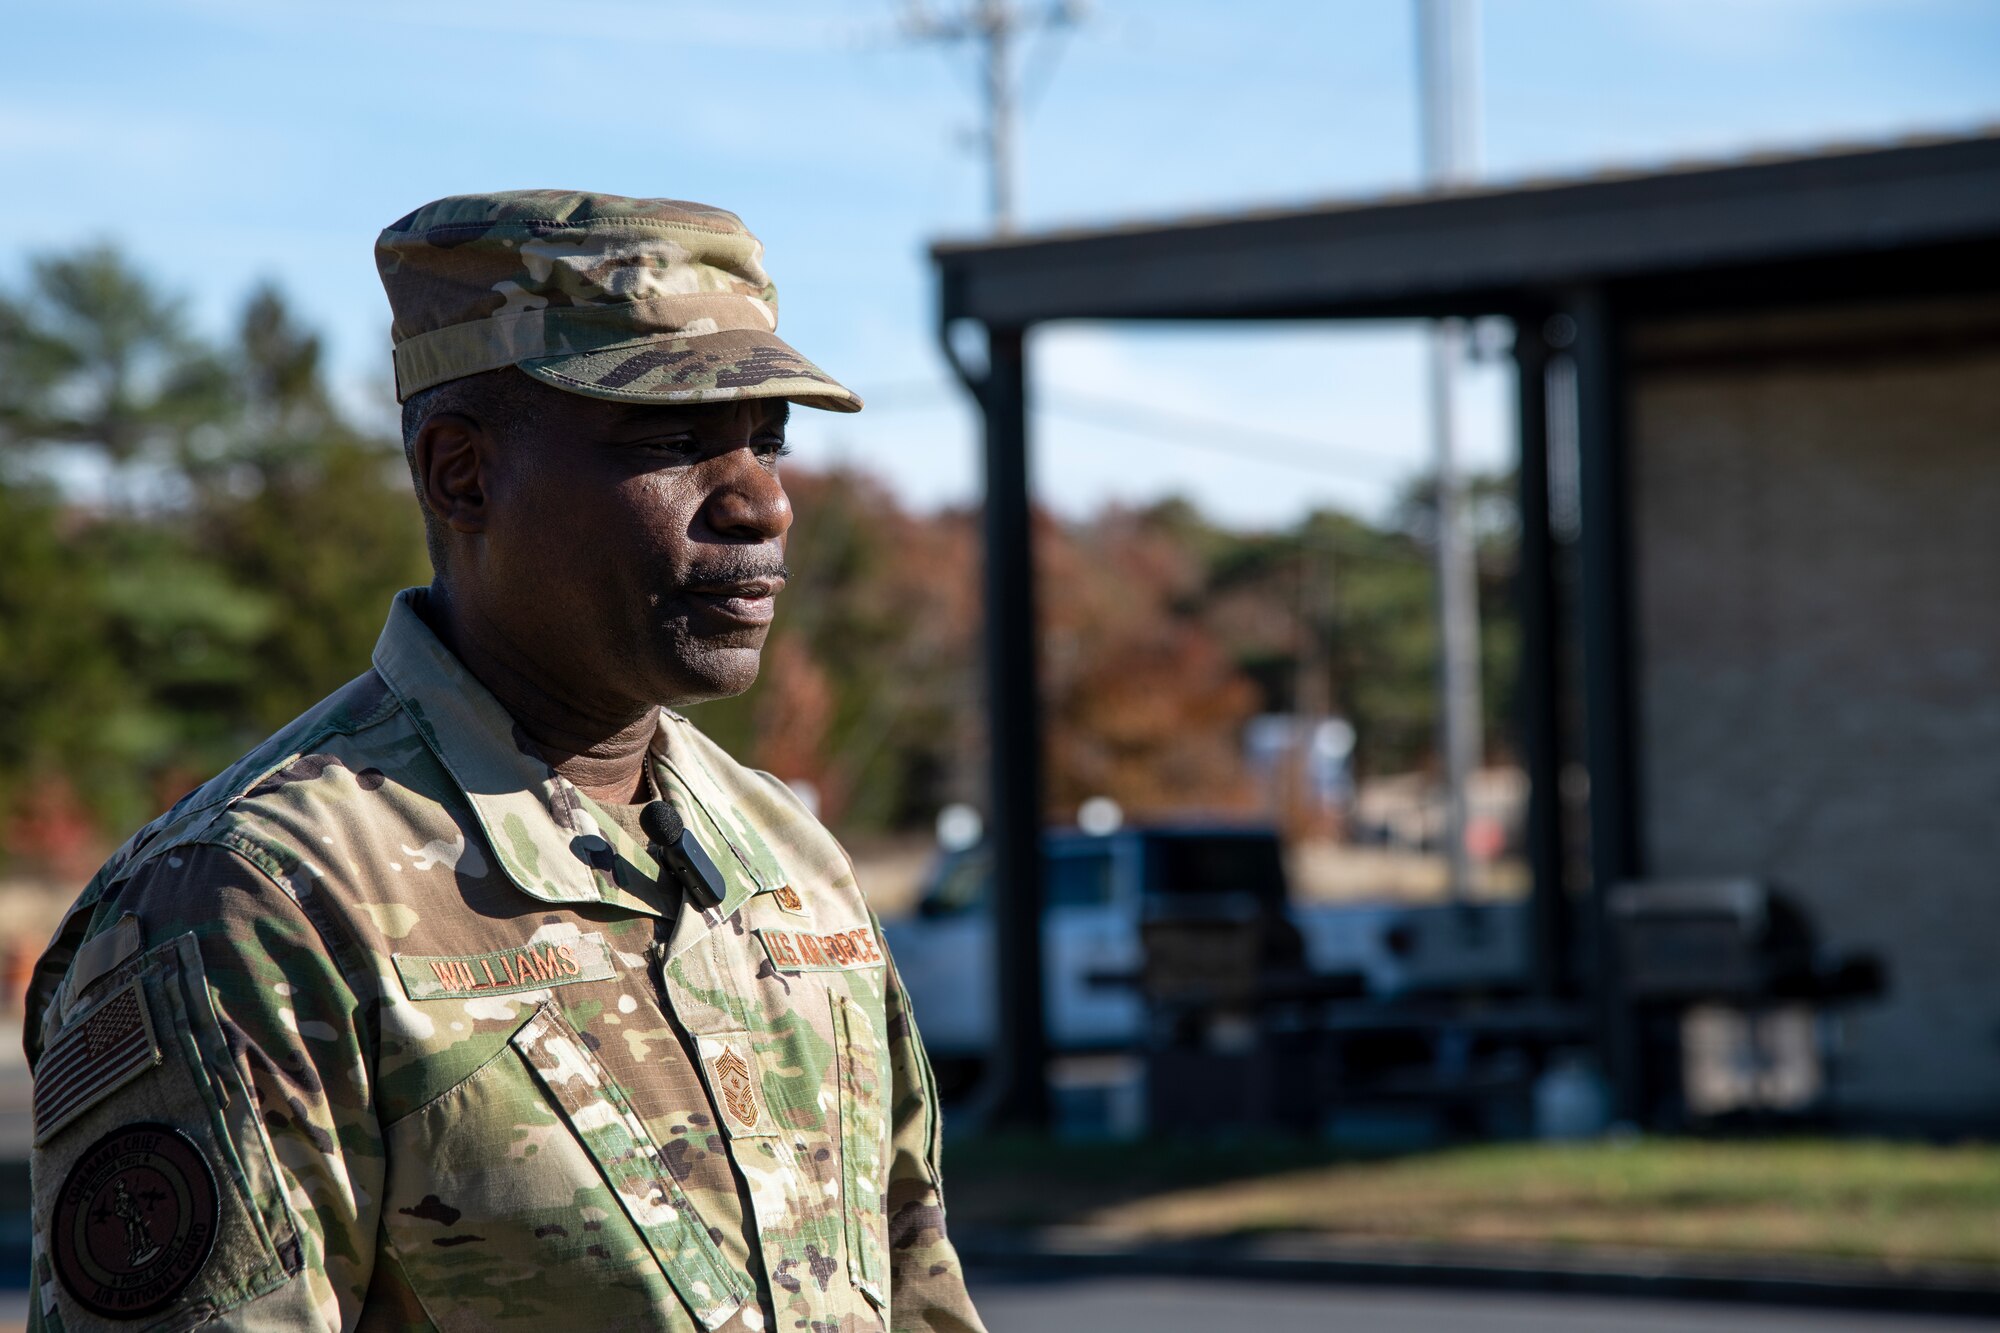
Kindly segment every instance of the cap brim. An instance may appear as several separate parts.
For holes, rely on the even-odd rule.
[[[633,403],[709,403],[754,398],[779,398],[806,406],[844,412],[860,411],[861,399],[797,353],[773,333],[740,328],[695,336],[666,336],[607,349],[539,358],[516,363],[521,371],[556,388],[594,398]]]

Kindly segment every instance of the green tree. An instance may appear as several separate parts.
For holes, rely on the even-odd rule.
[[[243,727],[261,736],[363,669],[394,591],[430,579],[419,514],[399,442],[357,433],[335,409],[321,371],[321,340],[296,322],[278,291],[267,286],[253,294],[244,310],[229,360],[233,367],[231,414],[188,470],[195,492],[192,527],[202,551],[225,579],[271,611],[243,652],[247,672],[234,707]]]
[[[11,819],[49,794],[66,803],[79,791],[108,794],[113,805],[131,791],[122,763],[147,728],[146,708],[132,696],[130,676],[109,642],[109,619],[99,599],[106,572],[101,548],[78,540],[55,494],[46,486],[0,480],[0,813]]]
[[[321,342],[268,286],[250,296],[233,339],[213,344],[189,328],[178,301],[161,293],[116,253],[102,247],[36,261],[21,292],[0,294],[0,732],[0,813],[19,852],[22,828],[51,826],[50,792],[70,791],[107,832],[126,830],[363,667],[392,591],[428,577],[417,516],[397,442],[355,430],[338,409],[323,377]],[[109,505],[79,506],[49,486],[47,462],[61,450],[82,451],[112,480]]]
[[[323,342],[270,285],[252,292],[227,338],[204,339],[186,323],[182,305],[107,247],[39,259],[18,291],[0,293],[0,827],[14,846],[47,855],[81,817],[121,834],[363,667],[393,591],[428,579],[419,517],[397,441],[357,428],[326,379]],[[1420,478],[1381,523],[1325,510],[1284,531],[1243,533],[1219,527],[1181,500],[1074,523],[1037,517],[1051,808],[1106,793],[1136,812],[1240,807],[1249,796],[1239,760],[1242,723],[1253,711],[1325,706],[1354,722],[1363,771],[1396,772],[1427,764],[1436,742],[1433,490]],[[849,829],[925,827],[945,800],[980,798],[985,740],[978,662],[980,552],[972,513],[911,514],[865,472],[788,471],[798,516],[787,555],[794,573],[755,690],[701,707],[698,720],[724,744],[788,779],[815,782],[830,816]],[[1490,750],[1505,749],[1512,696],[1512,504],[1508,478],[1475,478]],[[48,461],[81,450],[112,480],[110,504],[84,504],[50,485]]]
[[[74,444],[97,450],[117,473],[140,461],[167,461],[191,432],[217,418],[227,392],[226,371],[187,330],[181,303],[157,292],[143,275],[107,245],[40,259],[32,263],[26,292],[0,300],[0,430],[15,449]]]
[[[1428,764],[1436,748],[1437,686],[1436,580],[1433,567],[1434,485],[1421,476],[1406,487],[1381,523],[1333,510],[1315,511],[1288,531],[1237,533],[1214,527],[1182,500],[1158,506],[1150,514],[1184,549],[1202,554],[1206,582],[1192,597],[1211,632],[1229,647],[1239,667],[1257,683],[1265,711],[1323,707],[1350,720],[1357,732],[1356,764],[1364,774],[1408,771]],[[1512,575],[1516,540],[1511,478],[1495,475],[1472,478],[1481,603],[1484,693],[1489,753],[1503,754],[1511,743],[1515,655]]]

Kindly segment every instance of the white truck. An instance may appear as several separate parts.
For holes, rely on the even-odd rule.
[[[1093,977],[1137,974],[1142,964],[1141,923],[1162,914],[1185,913],[1210,917],[1282,911],[1299,930],[1308,969],[1322,973],[1360,973],[1371,996],[1388,997],[1426,990],[1508,985],[1526,977],[1529,939],[1526,905],[1290,904],[1279,840],[1269,827],[1181,824],[1126,828],[1104,835],[1053,829],[1044,838],[1046,900],[1044,939],[1045,1002],[1050,1045],[1058,1054],[1132,1049],[1143,1037],[1144,1005],[1135,987],[1099,984]],[[992,1049],[997,1030],[990,856],[981,847],[939,855],[912,916],[883,925],[929,1051],[941,1071],[979,1061]]]

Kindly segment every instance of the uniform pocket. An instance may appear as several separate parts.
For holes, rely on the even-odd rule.
[[[839,1195],[831,1120],[815,1071],[828,1066],[827,1042],[804,1022],[794,1022],[778,1033],[726,1032],[696,1035],[699,1062],[734,1164],[747,1186],[763,1263],[778,1303],[780,1324],[801,1313],[809,1323],[830,1313],[824,1297],[829,1279],[838,1271],[840,1225],[834,1214]]]
[[[881,1309],[887,1309],[887,1254],[886,1179],[888,1146],[885,1030],[846,995],[836,991],[831,994],[833,1026],[838,1046],[842,1159],[842,1185],[850,1281]]]
[[[685,1330],[699,1327],[687,1302],[617,1198],[595,1154],[516,1045],[500,1044],[462,1081],[386,1127],[389,1168],[381,1225],[411,1287],[440,1333],[488,1333],[557,1327]]]
[[[254,1101],[232,1058],[211,1004],[196,939],[191,933],[157,946],[100,981],[92,1004],[77,1009],[48,1041],[37,1067],[37,1143],[32,1168],[36,1276],[42,1294],[67,1329],[180,1326],[223,1313],[275,1288],[301,1269],[298,1236]]]
[[[570,1129],[601,1173],[619,1207],[638,1231],[684,1303],[707,1328],[721,1325],[756,1294],[749,1277],[731,1268],[667,1166],[661,1150],[619,1086],[559,1010],[545,1001],[510,1041],[562,1113]]]

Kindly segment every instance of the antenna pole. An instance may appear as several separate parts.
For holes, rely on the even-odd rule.
[[[1014,63],[1018,37],[1035,28],[1060,28],[1077,22],[1081,7],[1072,0],[1064,0],[1039,13],[1026,13],[1011,0],[970,0],[958,14],[934,15],[922,0],[911,0],[905,11],[903,30],[913,40],[938,43],[977,42],[982,49],[985,126],[980,137],[987,161],[991,223],[995,234],[1007,235],[1015,229],[1017,218],[1019,86]]]
[[[1473,887],[1475,871],[1468,842],[1470,787],[1482,764],[1482,710],[1476,549],[1455,427],[1455,380],[1464,355],[1465,325],[1453,317],[1432,325],[1428,361],[1428,391],[1436,484],[1436,548],[1440,634],[1441,745],[1446,779],[1445,840],[1452,900],[1465,902]],[[1477,0],[1417,0],[1424,181],[1434,190],[1463,184],[1472,178],[1477,144],[1476,51]]]

